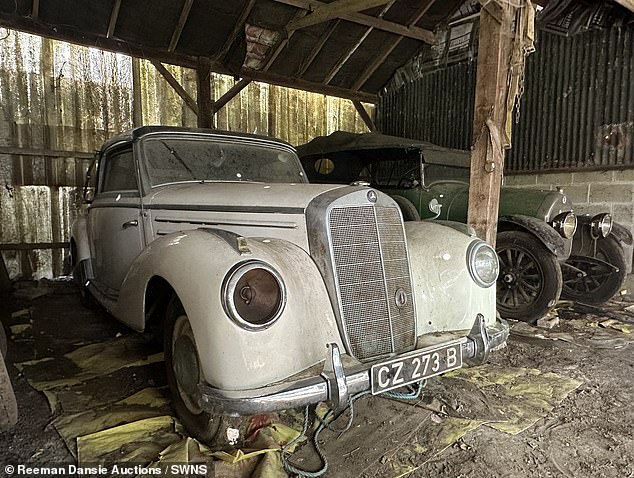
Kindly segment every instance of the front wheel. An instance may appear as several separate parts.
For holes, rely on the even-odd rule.
[[[589,256],[572,256],[565,263],[574,266],[577,270],[562,265],[562,270],[564,283],[562,294],[565,298],[593,305],[600,305],[606,302],[616,294],[621,288],[625,279],[627,266],[624,251],[619,241],[612,236],[597,240],[595,257]],[[585,276],[578,271],[585,272]],[[616,270],[607,264],[614,266]]]
[[[500,262],[500,273],[497,283],[497,308],[502,317],[533,323],[546,314],[557,302],[561,293],[563,280],[560,266],[555,255],[551,252],[537,239],[531,234],[521,231],[506,231],[498,234],[496,249]]]
[[[167,380],[173,400],[173,407],[182,423],[192,436],[203,442],[213,446],[222,447],[228,444],[232,444],[222,437],[222,432],[230,425],[239,430],[240,438],[244,437],[245,429],[243,425],[245,421],[240,419],[231,419],[209,413],[203,410],[200,405],[200,392],[197,385],[203,381],[202,369],[194,335],[191,325],[184,309],[179,299],[175,295],[167,306],[164,340],[164,350]]]

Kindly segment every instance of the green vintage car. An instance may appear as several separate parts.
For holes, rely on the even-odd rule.
[[[609,213],[576,217],[571,202],[562,190],[546,191],[523,188],[502,187],[496,249],[499,256],[501,269],[497,286],[497,306],[502,317],[534,322],[554,307],[560,296],[590,304],[600,304],[608,300],[621,288],[626,272],[626,262],[621,242],[631,244],[633,238],[624,227],[613,223]],[[441,147],[420,141],[372,133],[356,134],[339,131],[319,138],[296,148],[310,181],[320,183],[355,183],[364,182],[391,195],[400,206],[405,220],[426,219],[467,222],[470,152]]]

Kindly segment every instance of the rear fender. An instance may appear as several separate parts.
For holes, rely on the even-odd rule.
[[[531,234],[537,238],[549,251],[556,255],[559,261],[564,261],[569,257],[572,245],[572,240],[563,238],[552,226],[542,220],[530,216],[518,215],[506,215],[500,217],[498,221],[498,232],[513,230],[522,230]]]
[[[235,234],[215,229],[198,229],[170,234],[153,241],[136,259],[124,281],[114,315],[137,330],[143,330],[145,323],[145,299],[148,282],[154,277],[159,277],[169,283],[181,301],[190,321],[195,337],[205,379],[210,385],[227,390],[235,390],[256,388],[281,380],[318,363],[326,358],[327,344],[335,343],[344,349],[323,280],[315,264],[306,252],[294,244],[279,239],[246,238],[246,251],[239,252]],[[228,272],[239,263],[258,259],[275,268],[283,278],[287,291],[286,305],[280,318],[266,329],[254,331],[244,329],[228,317],[222,305],[222,284]]]

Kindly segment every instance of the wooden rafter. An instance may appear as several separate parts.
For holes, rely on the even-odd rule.
[[[31,18],[35,20],[36,19],[39,17],[39,0],[33,0],[32,3],[32,5]]]
[[[329,84],[336,75],[348,60],[357,50],[374,29],[374,27],[368,27],[361,37],[350,47],[328,73],[322,83]],[[396,0],[390,0],[386,6],[382,9],[377,18],[383,18],[384,16],[389,10]]]
[[[246,79],[242,79],[233,86],[222,96],[217,100],[213,104],[213,110],[215,114],[217,112],[221,109],[230,101],[236,96],[246,87],[251,83],[251,80]]]
[[[418,27],[409,27],[405,25],[381,19],[360,13],[347,13],[339,16],[338,18],[355,23],[367,26],[371,26],[377,29],[432,44],[434,43],[434,35],[431,31]],[[314,10],[325,3],[317,0],[274,0],[274,1],[306,10]]]
[[[215,127],[214,122],[213,105],[211,84],[212,68],[212,62],[207,58],[203,57],[199,57],[196,70],[197,78],[197,96],[198,108],[197,125],[201,128],[211,128]]]
[[[168,47],[168,51],[171,52],[175,51],[188,18],[193,4],[193,0],[185,0],[178,22],[174,30]]]
[[[322,35],[309,54],[301,64],[296,73],[296,76],[300,78],[303,76],[323,48],[325,44],[330,38],[335,30],[340,24],[340,20],[335,20],[337,21],[332,22],[326,31]]]
[[[294,30],[287,32],[286,37],[282,37],[279,42],[272,51],[261,71],[268,71],[275,61],[279,55],[287,45],[294,33]],[[309,12],[301,10],[296,13],[294,17],[291,21],[292,22],[305,16]]]
[[[356,100],[352,100],[353,104],[355,108],[366,125],[371,132],[376,132],[376,127],[371,117],[365,108],[362,103]]]
[[[108,27],[106,38],[111,38],[113,37],[120,10],[122,0],[115,0],[115,2],[112,9]]]
[[[380,52],[376,55],[374,59],[358,77],[358,78],[351,88],[354,90],[359,90],[385,61],[398,45],[404,37],[400,36],[393,39],[385,44]],[[418,23],[428,10],[434,4],[435,0],[428,0],[426,4],[422,6],[413,16],[409,18],[407,24],[409,28],[415,27],[416,23]]]
[[[616,2],[625,8],[631,11],[632,12],[634,12],[634,0],[615,0]]]
[[[391,0],[337,0],[330,3],[324,4],[314,9],[311,14],[301,19],[295,20],[291,22],[287,25],[287,30],[291,31],[311,26],[320,23],[326,22],[333,19],[338,18],[345,14],[354,13],[383,5]]]
[[[234,27],[232,31],[227,38],[223,46],[219,52],[215,56],[216,60],[221,61],[226,55],[236,39],[240,34],[244,32],[245,23],[255,4],[256,0],[249,0],[243,9],[239,17],[236,21]]]
[[[152,64],[168,83],[183,100],[190,109],[197,115],[199,114],[199,110],[198,106],[196,102],[169,71],[163,64],[157,61],[152,60]]]

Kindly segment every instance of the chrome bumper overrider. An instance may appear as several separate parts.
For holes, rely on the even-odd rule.
[[[344,371],[340,350],[336,344],[330,344],[328,348],[328,356],[322,373],[312,377],[247,391],[227,391],[214,388],[204,384],[199,385],[201,395],[200,404],[203,409],[213,414],[230,415],[253,415],[299,407],[320,402],[328,402],[331,407],[336,410],[346,406],[351,395],[371,389],[370,374],[371,364],[363,364]],[[460,339],[464,361],[470,365],[477,365],[486,361],[491,350],[504,344],[508,337],[509,331],[507,322],[498,319],[493,326],[487,328],[483,316],[478,315],[473,327],[467,337]]]

